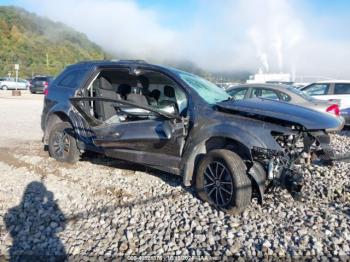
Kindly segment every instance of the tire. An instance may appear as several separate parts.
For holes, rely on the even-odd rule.
[[[76,141],[74,131],[71,125],[67,122],[61,122],[53,126],[53,127],[50,131],[48,142],[48,147],[49,155],[58,161],[63,162],[71,163],[75,163],[79,160],[80,154]]]
[[[8,87],[5,85],[0,88],[3,90],[8,90]]]
[[[246,166],[240,157],[235,153],[231,151],[223,149],[218,150],[214,150],[207,153],[199,165],[196,174],[195,185],[197,193],[200,199],[209,203],[220,209],[232,214],[237,214],[250,204],[252,196],[252,187],[251,182],[246,173]]]

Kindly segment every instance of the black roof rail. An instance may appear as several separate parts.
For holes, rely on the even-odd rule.
[[[117,60],[117,62],[126,63],[137,63],[142,64],[146,64],[148,63],[144,60],[140,60],[136,59],[136,60],[123,59],[121,60]]]
[[[76,65],[91,64],[105,62],[109,61],[107,60],[84,60],[71,64],[67,65],[67,67],[73,66]]]
[[[109,60],[86,60],[80,61],[74,64],[80,65],[78,64],[92,64],[109,63],[133,63],[144,64],[148,64],[145,60],[135,59],[136,60],[128,59],[122,59],[120,60],[116,59],[113,59]],[[73,63],[72,65],[74,65]],[[69,64],[68,66],[70,66]]]

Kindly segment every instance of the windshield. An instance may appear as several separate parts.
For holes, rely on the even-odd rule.
[[[179,77],[183,80],[194,90],[207,102],[210,104],[214,104],[222,101],[230,99],[230,95],[228,95],[225,91],[214,84],[200,77],[190,74],[183,72],[179,72]]]
[[[287,87],[288,90],[297,95],[303,98],[308,101],[313,102],[316,100],[316,99],[312,97],[306,93],[300,90],[293,87]]]

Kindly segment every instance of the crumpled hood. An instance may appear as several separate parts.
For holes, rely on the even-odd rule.
[[[284,102],[277,101],[266,99],[255,98],[236,101],[229,101],[221,102],[217,104],[219,111],[223,111],[228,113],[244,115],[245,116],[255,118],[262,118],[277,120],[298,124],[303,126],[309,130],[324,130],[333,131],[342,129],[345,121],[341,118],[338,118],[326,113],[319,112],[314,110]]]

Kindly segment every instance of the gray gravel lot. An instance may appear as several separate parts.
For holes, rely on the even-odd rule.
[[[117,256],[144,255],[179,256],[197,258],[204,256],[222,258],[235,257],[260,259],[265,258],[276,259],[293,258],[297,260],[314,257],[321,259],[349,259],[350,253],[350,164],[337,163],[331,167],[312,165],[305,170],[306,182],[304,197],[299,201],[294,201],[286,191],[278,189],[267,195],[263,206],[254,202],[245,212],[238,216],[230,216],[213,208],[197,199],[191,190],[182,188],[180,178],[134,165],[100,156],[84,156],[80,162],[73,166],[56,162],[48,157],[41,143],[40,116],[42,104],[42,96],[27,96],[17,99],[4,97],[0,91],[0,110],[2,120],[0,142],[0,254],[8,258],[15,255],[39,253],[43,255],[68,256],[84,260],[109,259]],[[345,151],[350,143],[349,131],[332,136],[332,143],[340,151]]]
[[[42,134],[40,126],[40,118],[43,105],[43,95],[32,95],[27,91],[22,91],[22,97],[11,97],[11,91],[6,91],[0,90],[0,109],[1,119],[0,147],[15,145],[15,141],[40,141]]]

